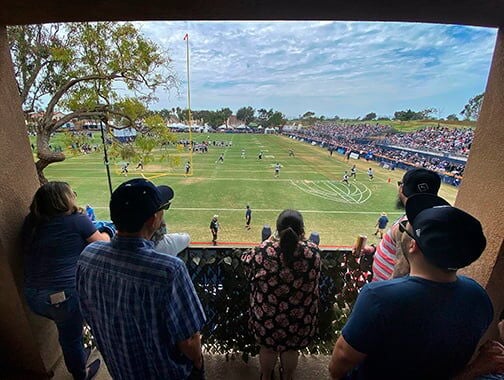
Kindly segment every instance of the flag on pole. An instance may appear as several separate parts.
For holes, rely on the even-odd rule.
[[[188,33],[186,33],[184,37],[184,40],[187,40],[188,38]]]

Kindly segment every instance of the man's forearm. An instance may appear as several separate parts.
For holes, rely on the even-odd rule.
[[[199,332],[188,339],[178,343],[178,347],[182,353],[190,359],[194,364],[197,368],[201,368],[202,363],[201,337]]]
[[[343,336],[340,336],[337,341],[333,350],[332,356],[329,365],[329,370],[331,378],[333,380],[341,379],[351,370],[363,360],[366,356],[366,355],[357,351],[350,346],[346,341]]]

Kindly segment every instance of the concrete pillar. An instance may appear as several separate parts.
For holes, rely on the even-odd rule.
[[[6,28],[0,24],[0,154],[2,158],[0,188],[0,357],[1,378],[9,370],[18,374],[23,374],[21,378],[41,378],[54,364],[60,353],[57,337],[52,322],[34,316],[27,310],[22,297],[22,265],[19,234],[23,220],[27,213],[29,204],[38,185],[37,178],[19,97],[7,40]]]
[[[486,288],[494,304],[496,319],[504,308],[504,261],[503,257],[504,247],[504,81],[504,28],[500,28],[498,34],[483,103],[463,181],[456,200],[456,206],[465,210],[478,218],[482,223],[487,240],[487,248],[480,259],[462,272],[475,279]]]

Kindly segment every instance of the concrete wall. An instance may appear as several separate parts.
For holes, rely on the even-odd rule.
[[[19,292],[21,288],[22,266],[19,250],[19,231],[29,203],[38,184],[17,90],[4,27],[0,25],[0,154],[2,158],[0,189],[0,351],[0,368],[10,366],[20,370],[42,373],[52,367],[60,352],[52,324],[47,320],[36,318],[26,310]],[[488,240],[488,247],[480,260],[465,271],[486,287],[494,302],[496,313],[500,312],[504,304],[503,294],[504,266],[502,256],[504,244],[504,201],[502,196],[504,183],[504,30],[500,29],[486,92],[485,99],[468,164],[464,174],[464,180],[455,204],[475,215],[482,221]]]
[[[500,314],[504,306],[504,260],[503,256],[504,248],[504,189],[504,28],[501,28],[498,34],[484,100],[468,162],[464,174],[464,178],[456,200],[456,205],[477,217],[483,225],[485,234],[487,238],[487,247],[481,258],[462,272],[476,279],[486,288],[494,303],[496,318]]]
[[[19,234],[23,220],[27,213],[29,204],[38,186],[38,182],[14,76],[5,27],[0,26],[0,155],[2,159],[0,189],[0,345],[0,367],[4,369],[10,367],[40,374],[52,366],[60,354],[55,329],[48,320],[37,318],[27,312],[20,292],[22,288],[22,265]],[[26,373],[24,378],[31,378],[30,374]]]

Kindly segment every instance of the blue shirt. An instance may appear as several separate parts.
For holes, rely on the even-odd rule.
[[[202,307],[183,261],[175,257],[154,251],[153,242],[139,238],[116,237],[112,242],[97,242],[89,245],[81,254],[77,268],[77,286],[82,312],[91,329],[111,376],[116,379],[186,379],[192,370],[192,362],[177,348],[176,344],[189,338],[202,329],[206,319]]]
[[[378,226],[380,229],[384,229],[389,221],[387,217],[383,215],[378,219]]]
[[[34,233],[30,215],[26,219],[23,228],[23,237],[25,256],[24,275],[25,287],[29,288],[62,290],[68,288],[75,288],[75,273],[77,261],[81,252],[88,243],[86,239],[95,233],[97,229],[85,214],[75,213],[68,215],[61,215],[52,218],[47,222],[36,228]]]
[[[350,316],[341,334],[353,348],[368,355],[357,369],[357,379],[448,379],[463,368],[469,361],[479,341],[492,321],[493,309],[490,299],[483,288],[473,280],[460,275],[454,283],[439,283],[412,276],[377,282],[365,285],[358,297]]]

